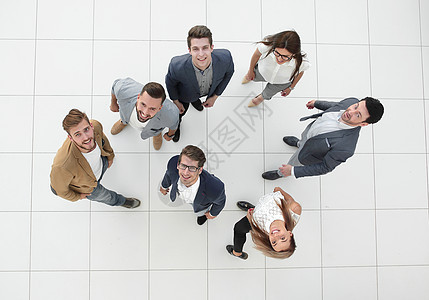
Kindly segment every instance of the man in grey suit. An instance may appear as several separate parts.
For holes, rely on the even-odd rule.
[[[384,108],[380,101],[371,97],[367,97],[359,101],[357,98],[348,98],[339,102],[321,101],[312,100],[306,104],[308,109],[318,108],[323,112],[299,119],[303,121],[313,117],[317,119],[309,124],[303,132],[300,141],[297,137],[291,136],[284,136],[283,141],[290,146],[299,148],[290,159],[287,165],[283,165],[277,170],[264,172],[261,176],[265,179],[272,180],[293,175],[296,178],[311,176],[322,175],[330,172],[340,164],[344,162],[354,154],[361,127],[378,122],[381,118],[384,112]]]
[[[203,107],[212,107],[217,99],[223,92],[230,80],[234,72],[234,66],[231,54],[227,49],[213,49],[212,32],[205,26],[199,25],[191,28],[188,33],[187,41],[189,54],[173,57],[171,60],[165,80],[170,99],[176,104],[180,112],[180,117],[179,126],[172,141],[177,142],[180,137],[180,123],[183,117],[186,113],[190,104],[199,111],[203,111]],[[200,97],[207,96],[205,102],[201,104]]]
[[[164,139],[170,141],[174,135],[179,123],[179,110],[170,100],[166,99],[165,89],[159,83],[151,82],[144,86],[130,78],[120,79],[114,81],[111,93],[111,102],[110,109],[114,112],[120,112],[120,119],[113,126],[110,134],[115,135],[122,131],[128,125],[141,132],[141,139],[147,139],[153,136],[153,145],[155,150],[160,150],[162,143],[162,132],[165,127],[169,128],[169,131],[164,134]]]

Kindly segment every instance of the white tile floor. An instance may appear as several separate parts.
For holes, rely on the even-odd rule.
[[[202,0],[192,1],[162,0],[81,0],[69,1],[47,0],[0,1],[0,116],[2,127],[0,134],[0,181],[3,198],[0,204],[0,299],[62,300],[151,299],[366,299],[429,299],[429,233],[428,210],[429,124],[429,0],[301,0]],[[228,48],[233,54],[236,72],[225,92],[213,108],[200,113],[191,108],[183,124],[183,137],[179,143],[165,143],[159,153],[153,150],[152,141],[142,141],[136,132],[128,128],[118,136],[110,137],[110,127],[119,117],[108,109],[111,82],[116,78],[130,76],[141,82],[156,81],[163,83],[170,57],[187,52],[186,31],[195,24],[206,24],[213,31],[215,48]],[[286,161],[294,151],[280,140],[285,134],[299,134],[305,125],[297,120],[308,113],[304,105],[311,98],[338,100],[350,96],[363,97],[369,95],[382,99],[387,112],[380,123],[363,129],[356,153],[348,162],[326,176],[265,182],[259,174]],[[53,157],[65,138],[60,122],[68,111],[75,106],[101,122],[117,154],[115,164],[106,174],[103,184],[124,194],[142,198],[142,207],[132,211],[83,201],[72,203],[53,196],[49,189],[49,173]],[[294,257],[283,261],[266,258],[254,249],[250,240],[245,247],[250,259],[242,261],[229,256],[223,247],[232,241],[232,225],[244,214],[234,206],[237,199],[254,201],[277,185],[290,192],[303,206],[302,220],[295,231],[298,247]],[[156,190],[169,158],[190,142],[203,147],[208,154],[207,168],[226,183],[228,202],[219,218],[200,227],[187,206],[168,205]],[[256,43],[263,36],[294,27],[299,33],[312,66],[288,99],[277,97],[261,108],[248,110],[245,105],[263,86],[259,83],[240,85]],[[227,144],[217,133],[233,125],[242,141]]]

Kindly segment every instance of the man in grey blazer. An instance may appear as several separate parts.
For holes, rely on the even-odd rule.
[[[187,40],[189,54],[173,57],[171,60],[165,80],[170,99],[176,104],[180,111],[180,117],[179,126],[172,141],[177,142],[180,137],[180,123],[183,117],[186,113],[190,104],[199,111],[203,111],[203,107],[212,107],[217,99],[223,92],[230,80],[234,72],[234,66],[231,54],[227,49],[213,49],[212,32],[205,26],[199,25],[189,29]],[[201,104],[200,97],[207,96],[206,101]]]
[[[111,135],[116,135],[128,125],[140,131],[142,140],[153,136],[153,145],[156,150],[160,150],[162,143],[162,132],[165,127],[169,128],[169,131],[164,134],[164,139],[170,141],[174,135],[179,123],[179,110],[170,100],[166,99],[165,89],[159,83],[151,82],[144,86],[130,78],[118,79],[114,81],[111,93],[111,102],[110,109],[114,112],[120,112],[120,119],[113,126],[111,130]]]
[[[313,117],[317,119],[309,124],[303,132],[300,141],[297,137],[291,136],[284,136],[283,141],[290,146],[299,148],[290,159],[287,165],[283,165],[277,170],[264,172],[261,176],[265,179],[272,180],[293,175],[296,178],[326,174],[345,161],[354,154],[361,127],[378,122],[381,118],[384,112],[384,108],[380,101],[371,97],[367,97],[359,101],[357,98],[348,98],[339,102],[321,101],[312,100],[306,104],[309,109],[317,108],[323,111],[323,112],[299,119],[303,121]]]

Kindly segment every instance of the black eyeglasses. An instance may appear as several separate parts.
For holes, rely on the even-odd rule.
[[[275,50],[273,51],[275,56],[280,57],[284,60],[286,61],[290,61],[294,56],[293,55],[289,56],[280,54],[277,50],[273,49]]]
[[[195,172],[197,171],[202,167],[188,166],[182,163],[179,163],[178,166],[178,168],[182,170],[186,170],[187,167],[190,172]]]

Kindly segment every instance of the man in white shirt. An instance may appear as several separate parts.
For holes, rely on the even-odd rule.
[[[181,154],[175,156],[170,159],[167,166],[167,170],[162,181],[160,189],[161,193],[165,195],[169,192],[171,187],[170,197],[171,201],[175,201],[177,197],[190,204],[197,216],[197,221],[198,225],[203,225],[207,219],[214,219],[221,211],[224,208],[226,200],[224,184],[220,179],[204,170],[203,167],[206,159],[203,151],[197,147],[192,145],[188,145],[182,150]]]
[[[287,136],[283,138],[284,142],[290,146],[298,148],[287,164],[282,165],[278,170],[264,172],[261,176],[265,179],[272,180],[293,175],[296,178],[326,174],[345,161],[354,154],[361,127],[378,122],[381,118],[384,112],[384,108],[380,101],[371,97],[367,97],[359,101],[357,98],[348,98],[339,102],[321,101],[312,100],[307,103],[307,108],[312,109],[315,107],[324,111],[301,119],[301,121],[311,118],[316,118],[316,120],[309,124],[302,134],[301,140],[292,136]]]
[[[63,121],[63,128],[68,133],[68,137],[55,156],[50,176],[51,182],[51,189],[54,194],[71,201],[75,201],[83,199],[87,199],[104,203],[113,206],[122,206],[128,208],[135,208],[140,205],[140,201],[134,198],[127,198],[113,191],[106,189],[100,182],[105,172],[113,163],[114,153],[107,138],[103,133],[102,126],[97,120],[89,120],[86,114],[76,109],[72,109]]]

